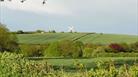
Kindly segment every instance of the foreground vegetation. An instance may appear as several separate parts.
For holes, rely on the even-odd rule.
[[[72,72],[66,71],[64,66],[60,64],[60,68],[56,68],[53,63],[53,66],[52,63],[50,65],[49,61],[45,60],[39,61],[34,61],[26,59],[22,54],[18,54],[3,52],[5,53],[0,53],[0,76],[3,77],[36,77],[71,77],[69,76],[76,77],[137,77],[138,75],[138,59],[136,58],[133,60],[132,58],[132,64],[123,64],[118,66],[114,63],[117,62],[114,58],[115,61],[111,60],[108,61],[104,60],[102,62],[102,59],[94,60],[95,62],[91,61],[94,63],[95,63],[95,67],[88,69],[87,70],[85,64],[82,63],[76,60],[73,63],[73,65],[71,65],[75,70]],[[56,60],[55,62],[57,62]]]

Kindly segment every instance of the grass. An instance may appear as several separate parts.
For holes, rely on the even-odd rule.
[[[128,43],[132,43],[138,41],[138,36],[134,35],[126,35],[110,34],[94,34],[88,33],[90,34],[86,33],[47,33],[43,34],[19,34],[17,35],[19,40],[19,43],[34,44],[43,44],[57,41],[70,39],[72,40],[76,40],[76,39],[83,42],[83,43],[87,43],[102,44],[117,43],[125,43],[123,42]]]
[[[55,69],[60,69],[61,66],[63,66],[66,72],[67,71],[74,71],[75,70],[75,66],[74,63],[80,63],[84,65],[87,70],[88,68],[88,70],[92,68],[95,68],[98,61],[99,62],[100,61],[104,63],[102,64],[106,65],[106,63],[108,63],[112,61],[114,62],[116,66],[120,66],[124,64],[133,65],[134,63],[138,63],[138,57],[97,57],[99,58],[94,58],[80,59],[66,59],[62,58],[64,59],[60,59],[54,58],[56,59],[50,59],[36,60],[35,61],[39,62],[43,61],[47,61],[50,65],[53,65]]]

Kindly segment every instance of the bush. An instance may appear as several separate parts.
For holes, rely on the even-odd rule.
[[[64,41],[60,41],[52,43],[48,48],[45,53],[46,56],[53,57],[60,57],[58,56],[63,57],[71,57],[75,58],[78,57],[82,57],[83,43],[81,42],[76,41],[78,42],[74,42],[70,40],[62,40]]]
[[[12,52],[18,50],[18,45],[16,35],[13,34],[9,32],[9,30],[5,27],[6,26],[0,23],[0,51],[2,52],[7,51],[11,51]]]
[[[92,57],[96,56],[97,58],[98,56],[98,54],[102,54],[105,53],[105,47],[104,46],[100,46],[95,49],[94,50],[92,54]]]
[[[53,42],[55,43],[51,43],[50,46],[46,49],[45,53],[44,53],[46,57],[57,57],[61,56],[61,51],[59,49],[59,42]]]
[[[121,43],[120,46],[122,46],[124,50],[124,52],[132,52],[132,50],[131,45],[130,45],[126,43]]]
[[[111,43],[113,44],[110,44],[108,49],[107,50],[107,51],[112,52],[116,52],[114,53],[121,52],[125,52],[125,48],[124,50],[123,46],[120,46],[122,45],[115,43]],[[110,50],[111,51],[109,51],[109,50]]]
[[[138,54],[138,42],[136,42],[132,44],[131,45],[132,52],[137,52]]]
[[[92,53],[94,49],[92,48],[84,48],[83,55],[83,57],[92,57]]]
[[[105,53],[105,47],[103,46],[98,46],[100,47],[87,48],[88,47],[84,48],[83,54],[83,57],[94,57],[101,53]]]
[[[43,48],[39,45],[29,45],[25,44],[27,45],[20,45],[21,51],[21,53],[25,55],[27,57],[38,57],[43,56],[43,54],[44,48]]]
[[[78,41],[64,40],[62,41],[60,41],[59,46],[62,56],[67,57],[74,57],[72,58],[82,57],[83,43]]]

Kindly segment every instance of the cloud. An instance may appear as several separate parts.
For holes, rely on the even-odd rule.
[[[90,15],[88,16],[93,15],[102,14],[102,15],[106,13],[107,14],[124,14],[122,13],[126,14],[130,13],[132,14],[136,13],[137,5],[136,7],[137,3],[137,0],[48,0],[48,3],[47,4],[43,6],[42,4],[42,0],[28,0],[22,4],[20,1],[21,0],[14,0],[11,2],[10,2],[6,0],[6,2],[0,4],[4,7],[10,8],[10,9],[26,11],[37,13],[43,14],[42,13],[62,15],[74,15],[79,16],[83,15],[85,16]]]
[[[13,0],[13,2],[9,2],[6,0],[6,2],[2,3],[0,3],[2,7],[5,7],[9,9],[5,9],[7,10],[1,9],[5,11],[3,11],[1,17],[2,19],[2,17],[9,22],[14,23],[11,25],[21,25],[16,22],[24,23],[24,25],[25,25],[29,26],[33,24],[49,25],[53,24],[54,25],[68,25],[72,24],[73,25],[78,26],[79,30],[86,31],[94,31],[113,32],[124,32],[128,33],[130,32],[136,34],[138,30],[137,29],[137,20],[138,14],[137,16],[138,9],[137,4],[138,6],[137,0],[48,0],[48,1],[47,5],[42,6],[42,0],[27,0],[24,4],[20,3],[20,0]],[[27,29],[32,29],[36,27],[30,27]],[[46,26],[41,26],[42,28]],[[17,29],[16,27],[18,26],[15,26],[16,30]],[[30,23],[25,23],[27,22],[29,22]],[[24,11],[26,12],[21,12]],[[32,13],[27,13],[30,12]],[[55,26],[58,27],[60,26]]]
[[[27,11],[41,14],[43,13],[52,14],[56,14],[60,15],[58,14],[63,15],[72,15],[72,14],[71,10],[70,10],[63,5],[62,5],[59,3],[55,1],[56,2],[53,2],[49,0],[47,4],[45,5],[43,5],[41,0],[28,0],[23,3],[20,2],[20,0],[13,0],[12,2],[6,1],[2,3],[0,3],[1,7],[4,7],[15,10]]]

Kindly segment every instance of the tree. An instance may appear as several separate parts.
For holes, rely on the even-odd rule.
[[[44,50],[42,46],[40,45],[34,45],[26,44],[22,44],[21,46],[20,44],[21,53],[25,55],[23,56],[30,57],[38,57],[43,56],[43,52]]]
[[[74,57],[72,58],[82,57],[83,51],[82,53],[83,47],[83,43],[79,41],[65,40],[63,40],[59,42],[59,49],[61,52],[62,56],[67,57]]]
[[[44,33],[44,31],[42,30],[36,30],[36,33]]]
[[[19,30],[18,29],[17,34],[23,34],[24,33],[23,30]]]
[[[50,30],[49,33],[56,33],[56,31],[54,30]]]
[[[59,49],[59,42],[54,42],[50,44],[50,45],[46,50],[45,55],[48,57],[60,57],[61,55],[61,51]]]
[[[16,35],[9,32],[9,30],[5,27],[6,26],[0,23],[0,50],[1,52],[8,51],[14,51],[18,49],[18,45]]]
[[[77,41],[67,40],[61,40],[63,41],[59,41],[52,43],[51,44],[48,48],[47,50],[46,48],[46,52],[45,55],[49,57],[74,57],[72,58],[82,57],[83,51],[82,53],[83,47],[83,43],[78,41],[76,42]]]

